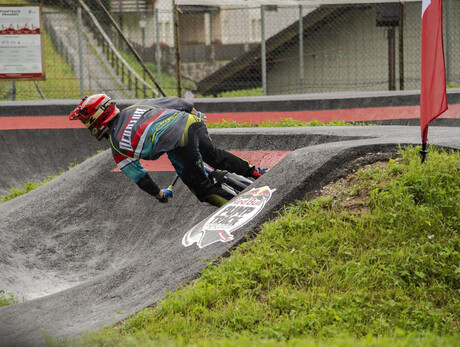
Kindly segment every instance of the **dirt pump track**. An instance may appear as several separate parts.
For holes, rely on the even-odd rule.
[[[240,151],[290,151],[270,171],[254,183],[251,188],[267,186],[276,190],[262,212],[236,232],[232,241],[216,243],[201,249],[195,245],[184,247],[181,241],[186,232],[215,211],[215,207],[199,202],[181,183],[177,184],[174,198],[166,205],[156,203],[154,199],[141,191],[121,173],[114,170],[114,163],[109,150],[102,152],[50,182],[29,193],[0,205],[0,237],[2,241],[0,248],[0,288],[12,293],[22,303],[0,308],[0,346],[16,343],[23,345],[36,345],[44,342],[43,330],[53,338],[73,337],[108,324],[115,323],[146,307],[153,305],[164,297],[165,291],[177,289],[182,282],[197,277],[209,261],[225,254],[251,234],[265,221],[274,216],[283,205],[313,194],[326,184],[365,164],[395,156],[400,144],[420,145],[420,128],[407,126],[361,126],[357,127],[335,127],[218,129],[210,131],[214,142],[221,148]],[[459,128],[432,127],[429,134],[430,142],[443,147],[460,149]],[[171,171],[158,171],[152,174],[160,186],[167,186],[175,176]],[[35,165],[39,171],[55,164],[51,159]],[[49,140],[41,144],[45,151],[55,145]],[[79,134],[82,129],[67,130]],[[12,131],[9,136],[17,136]]]

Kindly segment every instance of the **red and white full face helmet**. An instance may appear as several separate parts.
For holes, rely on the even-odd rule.
[[[120,112],[115,103],[111,98],[104,94],[97,94],[83,98],[79,105],[70,113],[69,118],[71,120],[80,120],[90,131],[92,135],[96,137],[99,141],[103,139],[109,129],[107,124]]]

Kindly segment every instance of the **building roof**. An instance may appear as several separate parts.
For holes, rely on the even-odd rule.
[[[261,44],[237,58],[222,68],[200,81],[197,86],[198,92],[204,95],[216,95],[222,92],[241,89],[245,89],[261,87],[262,83],[261,68]],[[304,36],[317,30],[334,19],[344,14],[352,6],[322,6],[315,9],[303,17]],[[266,52],[267,70],[270,70],[270,61],[274,61],[279,53],[288,45],[292,44],[292,41],[298,41],[299,24],[297,20],[295,23],[266,40]]]
[[[210,6],[190,5],[181,5],[179,8],[182,14],[188,14],[205,13],[218,12],[220,11],[220,7],[214,6]]]

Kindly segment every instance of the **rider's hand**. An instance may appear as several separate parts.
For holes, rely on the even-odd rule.
[[[205,114],[201,112],[197,111],[196,115],[200,120],[201,122],[206,123],[207,119]]]
[[[163,203],[167,203],[169,198],[172,198],[174,194],[172,189],[162,189],[158,195],[157,194],[157,198],[158,202]]]

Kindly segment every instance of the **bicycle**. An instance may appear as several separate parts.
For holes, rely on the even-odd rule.
[[[235,173],[224,170],[215,169],[208,165],[209,164],[204,163],[204,167],[205,171],[210,178],[216,183],[220,183],[223,189],[233,195],[236,196],[250,185],[254,182],[253,181],[243,176],[239,175]],[[167,189],[173,191],[175,185],[180,176],[177,174],[173,181]]]

